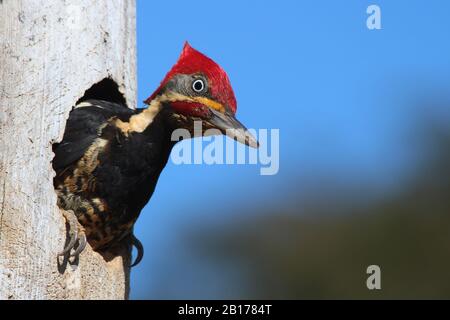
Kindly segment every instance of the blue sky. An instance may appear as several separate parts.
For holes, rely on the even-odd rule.
[[[237,116],[248,128],[280,128],[280,172],[273,176],[260,176],[258,167],[247,165],[174,165],[169,162],[161,177],[153,197],[141,214],[135,229],[146,250],[144,261],[133,270],[131,278],[131,298],[178,298],[207,297],[206,281],[211,281],[226,291],[226,284],[220,282],[221,272],[197,261],[185,251],[180,234],[196,225],[234,220],[233,209],[251,206],[255,203],[270,205],[272,199],[286,196],[292,184],[305,191],[320,184],[321,179],[333,179],[349,186],[372,185],[381,192],[387,192],[412,171],[420,157],[420,150],[415,149],[414,130],[422,111],[412,106],[415,100],[429,94],[445,92],[450,83],[449,1],[342,1],[230,1],[219,3],[208,1],[151,1],[137,0],[138,59],[138,101],[142,101],[150,95],[176,60],[186,39],[194,47],[218,62],[229,74],[238,102]],[[375,3],[381,7],[382,30],[367,30],[366,25],[366,7]],[[173,293],[170,288],[178,285],[161,283],[161,275],[175,279],[184,273],[186,282]],[[448,110],[424,110],[428,113],[450,118]]]

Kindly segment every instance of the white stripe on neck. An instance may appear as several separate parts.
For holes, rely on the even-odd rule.
[[[140,113],[130,117],[129,122],[124,122],[119,119],[117,119],[115,123],[117,127],[118,127],[126,134],[133,132],[141,133],[152,123],[154,119],[162,108],[162,104],[158,99],[154,99],[147,108]]]

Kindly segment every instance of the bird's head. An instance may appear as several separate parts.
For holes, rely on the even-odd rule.
[[[244,144],[254,147],[258,147],[258,142],[235,117],[237,105],[234,93],[227,75],[219,65],[205,55],[194,49],[186,42],[182,52],[177,62],[167,74],[158,88],[145,102],[150,105],[152,101],[157,100],[170,109],[173,121],[176,127],[183,127],[193,132],[194,121],[202,121],[203,129],[215,128]]]

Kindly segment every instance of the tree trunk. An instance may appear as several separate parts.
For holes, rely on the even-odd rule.
[[[0,299],[123,299],[128,297],[130,250],[124,247],[108,260],[88,246],[76,262],[57,260],[57,252],[61,251],[66,241],[66,231],[65,222],[56,204],[56,195],[53,187],[52,144],[61,140],[70,110],[91,86],[106,78],[114,80],[103,82],[100,90],[89,91],[92,96],[101,92],[120,97],[132,108],[135,104],[136,84],[135,61],[135,0],[52,0],[0,0]]]

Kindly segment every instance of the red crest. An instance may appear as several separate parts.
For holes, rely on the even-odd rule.
[[[149,104],[169,80],[176,74],[187,74],[202,73],[207,77],[209,84],[212,97],[220,103],[229,107],[234,114],[237,107],[235,96],[228,77],[225,71],[216,63],[211,59],[193,48],[192,48],[187,41],[177,62],[167,74],[156,91],[144,102]]]

